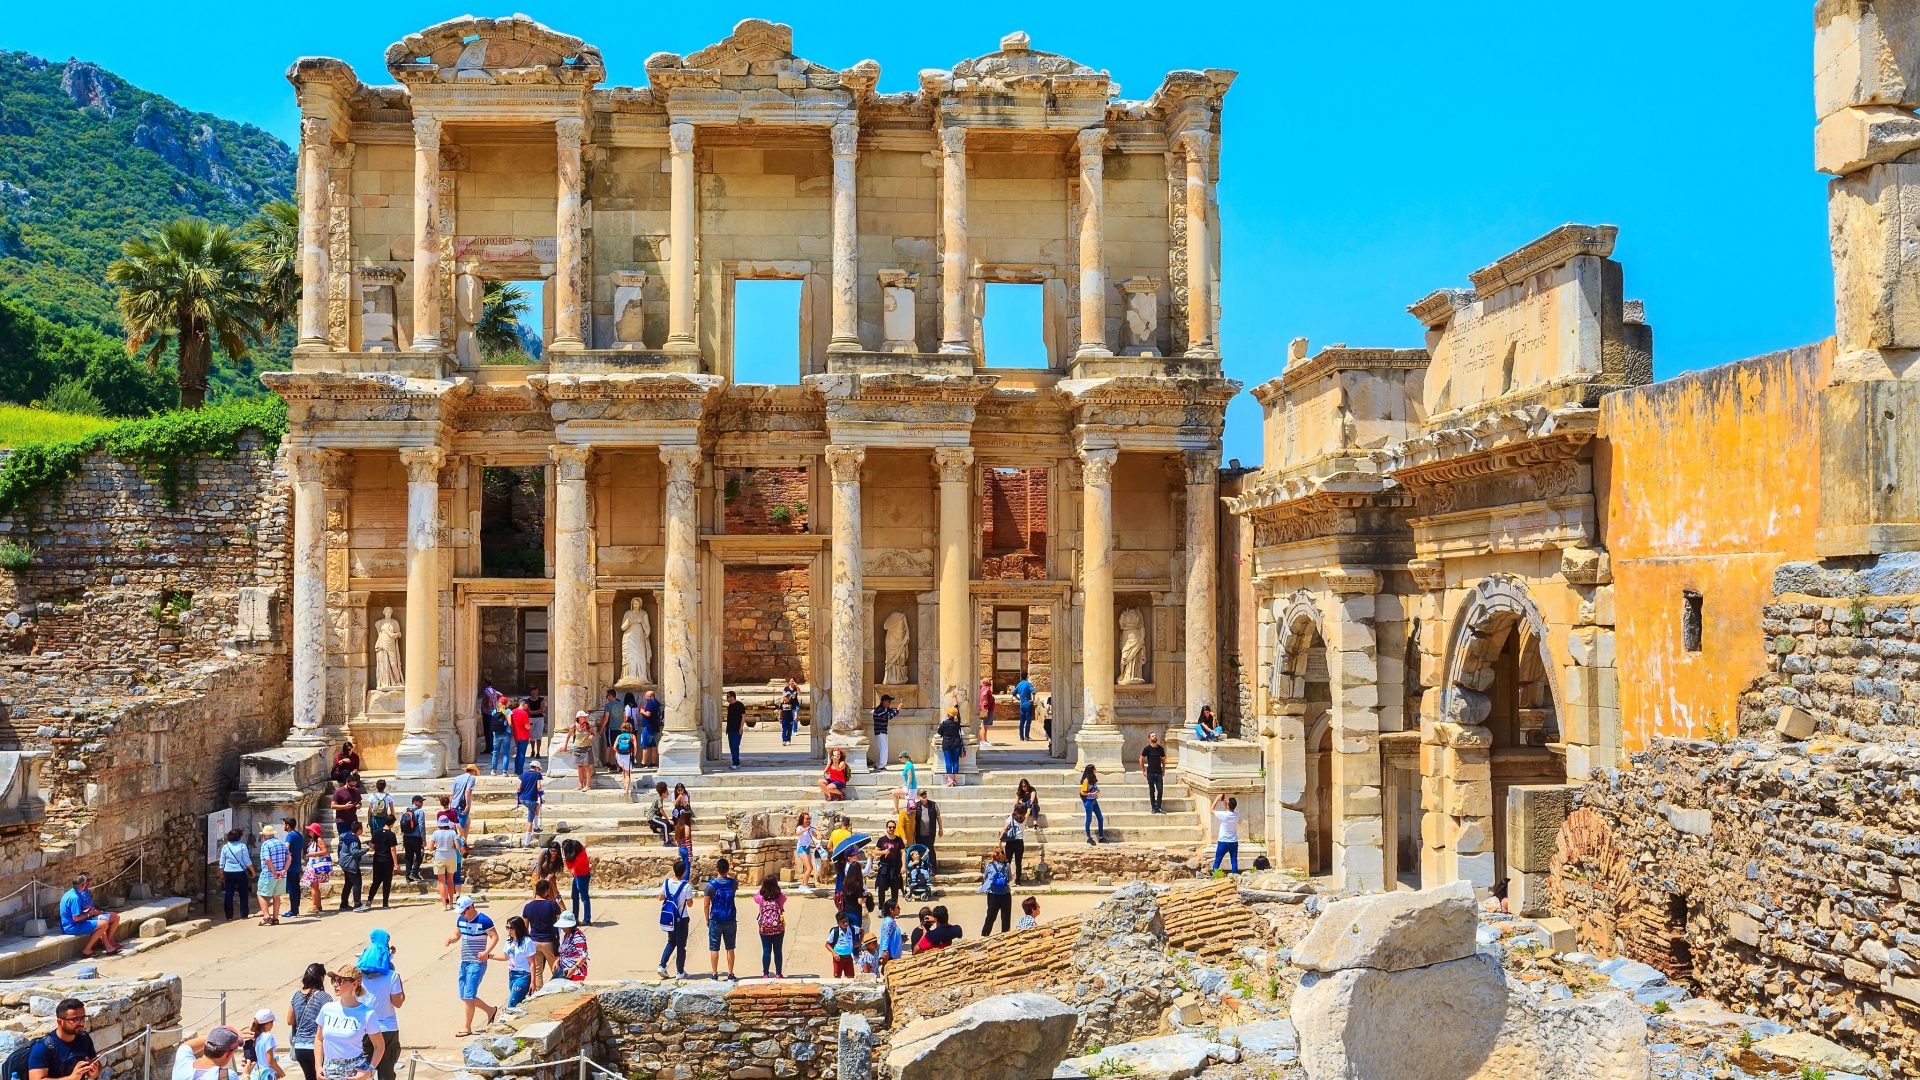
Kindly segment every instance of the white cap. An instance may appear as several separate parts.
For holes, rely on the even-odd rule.
[[[469,895],[461,895],[455,900],[455,911],[463,911],[475,906],[475,900]]]
[[[276,1018],[272,1010],[263,1008],[257,1011],[254,1017],[255,1023],[263,1025],[275,1023]]]

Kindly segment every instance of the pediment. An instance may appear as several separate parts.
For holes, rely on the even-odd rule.
[[[605,71],[600,51],[577,37],[557,32],[522,14],[499,19],[462,16],[414,33],[387,48],[386,63],[393,76],[403,81],[423,78],[449,82],[552,83],[595,84],[604,79]]]
[[[858,93],[871,91],[879,76],[879,68],[871,59],[842,72],[795,55],[793,48],[793,30],[788,25],[752,18],[739,22],[727,38],[684,56],[663,52],[649,58],[646,65],[649,79],[656,87],[695,86],[726,87],[731,89],[818,90],[849,90]]]

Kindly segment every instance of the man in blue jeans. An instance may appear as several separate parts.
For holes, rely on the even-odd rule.
[[[1024,741],[1030,740],[1034,711],[1035,688],[1025,672],[1013,689],[1013,693],[1017,700],[1019,712],[1019,740]]]
[[[1223,794],[1215,796],[1212,811],[1217,823],[1217,845],[1212,867],[1217,872],[1224,857],[1230,861],[1231,873],[1238,875],[1238,830],[1240,818],[1237,812],[1237,799]]]
[[[731,758],[731,769],[736,770],[740,768],[740,746],[743,733],[746,706],[738,700],[735,692],[730,690],[725,692],[725,730]]]

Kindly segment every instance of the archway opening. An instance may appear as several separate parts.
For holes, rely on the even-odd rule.
[[[1486,666],[1492,676],[1487,690],[1489,707],[1486,723],[1491,739],[1490,767],[1495,883],[1508,881],[1508,852],[1513,839],[1508,832],[1507,802],[1509,789],[1516,785],[1559,784],[1566,782],[1564,758],[1558,747],[1559,731],[1549,679],[1545,645],[1536,632],[1533,623],[1515,612],[1504,612],[1491,619],[1480,634],[1498,644]]]

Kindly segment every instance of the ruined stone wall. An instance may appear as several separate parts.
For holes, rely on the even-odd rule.
[[[877,1033],[891,1024],[886,994],[877,979],[865,978],[850,983],[758,982],[732,986],[625,984],[597,995],[613,1055],[629,1077],[679,1078],[693,1076],[686,1063],[699,1062],[707,1075],[733,1077],[823,1078],[837,1075],[837,1033],[842,1013],[864,1014]]]
[[[809,681],[812,634],[810,598],[810,570],[804,567],[780,568],[735,567],[726,571],[724,678],[733,683],[769,682],[794,677],[803,682]]]
[[[1661,741],[1631,757],[1630,767],[1586,783],[1561,831],[1553,864],[1552,907],[1576,927],[1583,949],[1632,958],[1686,978],[1718,1002],[1794,1024],[1867,1052],[1911,1061],[1920,1049],[1920,869],[1913,837],[1920,832],[1920,798],[1912,779],[1920,770],[1920,747],[1905,745]]]
[[[724,531],[728,534],[799,534],[808,531],[810,492],[808,469],[803,467],[726,468],[723,485]]]
[[[103,880],[130,871],[100,891],[113,898],[142,877],[153,891],[198,894],[205,852],[203,814],[227,805],[242,753],[280,742],[289,728],[289,672],[283,650],[289,550],[285,474],[256,441],[232,458],[200,456],[179,463],[175,485],[103,454],[90,458],[77,478],[0,524],[0,533],[30,544],[34,561],[23,571],[0,573],[0,604],[7,632],[0,640],[0,746],[48,755],[41,771],[45,821],[16,823],[0,836],[0,896],[33,879],[60,887],[82,868]],[[31,895],[0,902],[0,921],[20,918]]]
[[[1046,575],[1048,504],[1048,472],[1044,469],[987,469],[982,473],[980,516],[982,527],[982,578],[1043,579]]]
[[[89,1031],[107,1075],[126,1077],[160,1075],[168,1069],[182,1035],[183,986],[178,976],[153,976],[128,979],[43,979],[13,983],[0,991],[0,1056],[9,1053],[24,1041],[52,1033],[55,1026],[45,1004],[70,996],[85,1002],[91,1022]],[[149,1027],[153,1030],[150,1040],[119,1046]]]
[[[1816,732],[1857,740],[1907,741],[1920,724],[1920,555],[1898,554],[1871,558],[1783,564],[1773,576],[1773,599],[1761,609],[1758,627],[1751,632],[1754,647],[1765,651],[1765,670],[1739,699],[1740,728],[1744,732],[1762,731],[1779,724],[1783,709],[1792,708],[1813,719]]]

